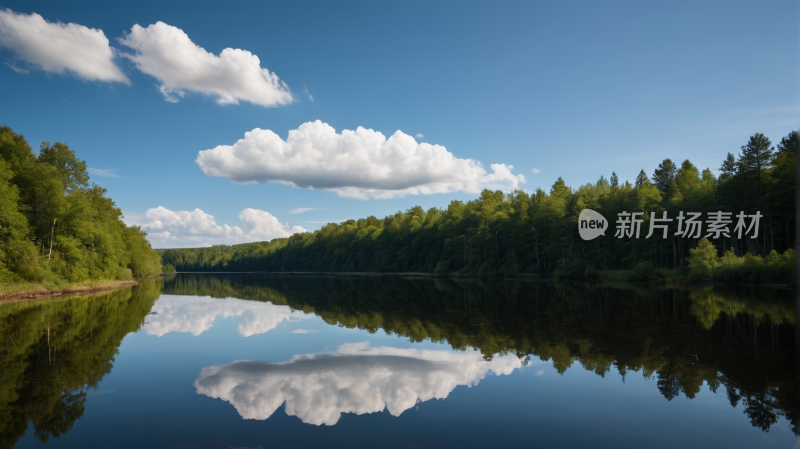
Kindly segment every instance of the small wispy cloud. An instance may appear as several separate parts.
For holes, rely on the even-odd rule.
[[[87,168],[90,175],[103,177],[118,178],[127,179],[115,173],[118,169],[107,169]]]
[[[333,220],[326,220],[322,221],[310,221],[302,222],[300,223],[309,224],[318,224],[341,223],[346,220],[335,221]]]
[[[544,370],[538,370],[533,373],[537,376],[542,376],[544,374]]]
[[[309,333],[318,332],[318,330],[300,329],[296,329],[292,331],[289,333],[301,334],[305,334]]]
[[[312,210],[314,210],[314,208],[295,208],[288,212],[290,214],[298,214],[306,212]]]
[[[424,135],[420,133],[419,133],[417,134],[416,134],[415,138],[419,139],[424,138]]]
[[[541,173],[541,170],[535,168],[531,170],[534,175]]]
[[[295,208],[288,212],[290,214],[298,214],[314,210],[330,210],[326,208]]]
[[[310,93],[305,85],[304,84],[303,90],[303,94],[305,95],[310,99],[308,100],[314,101],[314,98],[312,94],[310,94]]]
[[[29,71],[19,67],[12,63],[6,62],[5,64],[11,68],[13,70],[18,73],[25,74],[29,73]]]

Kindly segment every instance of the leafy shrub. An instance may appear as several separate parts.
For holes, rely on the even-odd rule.
[[[703,237],[698,243],[697,247],[689,250],[690,255],[687,259],[690,278],[694,280],[712,280],[715,269],[719,263],[716,247],[707,239]]]

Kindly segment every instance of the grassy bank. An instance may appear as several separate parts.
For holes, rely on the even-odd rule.
[[[82,294],[115,289],[126,286],[138,285],[138,281],[134,280],[105,280],[101,281],[86,281],[70,284],[28,283],[0,284],[0,301],[27,299],[48,296],[58,296],[68,294]]]

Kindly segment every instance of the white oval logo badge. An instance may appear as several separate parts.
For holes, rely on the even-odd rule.
[[[584,240],[591,240],[599,236],[604,235],[608,227],[608,222],[602,215],[595,211],[590,209],[585,209],[580,212],[578,223],[580,237]]]

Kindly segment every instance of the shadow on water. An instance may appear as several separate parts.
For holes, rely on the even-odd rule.
[[[118,347],[125,336],[141,328],[153,304],[161,293],[162,280],[144,280],[137,286],[120,289],[106,294],[60,299],[46,299],[0,304],[0,407],[0,447],[11,448],[26,433],[30,423],[33,427],[35,436],[42,442],[65,435],[84,413],[88,391],[96,387],[105,375],[111,372]]]
[[[514,354],[526,363],[532,358],[550,361],[560,374],[577,365],[602,377],[613,370],[624,380],[633,371],[655,381],[654,385],[668,402],[678,397],[695,398],[704,384],[713,392],[724,393],[732,407],[740,406],[753,426],[766,432],[783,416],[791,422],[795,435],[799,434],[797,425],[794,338],[795,309],[791,290],[719,286],[698,286],[616,282],[582,283],[532,281],[314,277],[273,277],[253,274],[208,275],[182,274],[165,278],[164,293],[267,301],[318,315],[329,324],[362,329],[372,333],[382,330],[417,342],[427,340],[448,344],[458,350],[472,348],[481,352],[487,361],[498,355]]]

